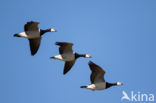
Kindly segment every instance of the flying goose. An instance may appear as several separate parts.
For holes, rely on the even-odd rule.
[[[65,61],[64,71],[63,74],[66,74],[72,67],[75,63],[76,59],[78,59],[80,57],[90,58],[91,56],[88,54],[79,54],[73,51],[72,49],[73,43],[65,42],[56,42],[55,44],[59,46],[60,46],[59,49],[59,55],[51,57],[49,58],[53,59],[57,59],[63,61]]]
[[[88,64],[92,72],[90,78],[91,84],[86,86],[82,86],[79,88],[84,88],[92,90],[103,90],[108,88],[112,86],[119,86],[123,84],[121,82],[113,83],[109,83],[104,80],[104,76],[105,72],[102,68],[91,61],[88,63]]]
[[[43,30],[39,28],[38,27],[39,22],[29,21],[31,22],[27,22],[24,26],[24,31],[26,31],[21,33],[15,34],[14,33],[14,37],[20,37],[27,38],[29,41],[31,53],[32,56],[35,55],[39,48],[41,40],[43,34],[47,32],[56,32],[56,29],[53,28],[49,29]]]

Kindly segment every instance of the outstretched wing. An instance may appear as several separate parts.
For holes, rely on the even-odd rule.
[[[35,55],[37,52],[39,48],[41,40],[41,38],[36,38],[38,39],[29,39],[30,49],[31,51],[31,55]]]
[[[64,70],[63,74],[66,74],[72,67],[75,63],[75,60],[67,62],[65,62]]]
[[[105,82],[104,77],[105,72],[101,67],[90,61],[88,64],[92,72],[90,77],[91,83],[104,82]]]
[[[73,45],[73,43],[65,42],[57,42],[54,44],[61,46],[59,48],[59,52],[60,54],[67,53],[73,53],[72,47]]]
[[[27,31],[38,31],[39,30],[38,26],[39,22],[29,21],[31,22],[27,22],[24,26],[24,30]]]

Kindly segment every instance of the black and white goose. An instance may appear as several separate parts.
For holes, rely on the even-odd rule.
[[[13,35],[16,37],[20,37],[27,38],[29,41],[31,53],[31,55],[35,55],[39,48],[41,40],[43,34],[47,32],[56,32],[56,29],[49,29],[43,30],[39,28],[38,27],[39,22],[29,21],[31,22],[27,22],[24,26],[24,31],[26,31],[21,33],[15,34]]]
[[[65,42],[56,42],[55,44],[59,46],[60,46],[59,49],[59,55],[51,57],[49,58],[55,59],[62,60],[60,61],[65,61],[64,71],[63,74],[66,74],[72,67],[75,63],[76,59],[78,59],[80,57],[90,58],[91,56],[88,54],[79,54],[73,51],[72,49],[73,43]]]
[[[92,72],[90,77],[91,83],[90,85],[85,86],[81,86],[81,88],[84,88],[92,90],[103,90],[108,88],[112,86],[120,86],[123,84],[121,82],[113,83],[109,83],[104,80],[104,76],[105,72],[101,67],[90,61],[88,64]]]

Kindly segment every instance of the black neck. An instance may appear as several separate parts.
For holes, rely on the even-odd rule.
[[[81,54],[75,53],[75,57],[76,59],[80,57],[85,57],[86,55],[85,54]]]
[[[47,32],[50,32],[51,30],[52,29],[48,29],[44,30],[40,29],[40,35],[42,35]]]
[[[117,86],[117,83],[110,83],[106,82],[106,88],[109,88],[113,86]]]

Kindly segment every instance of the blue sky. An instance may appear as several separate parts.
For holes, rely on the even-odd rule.
[[[93,103],[97,102],[104,103],[104,102],[113,103],[126,102],[121,100],[123,90],[129,93],[131,91],[146,93],[152,93],[156,95],[156,83],[154,79],[156,76],[156,46],[155,48],[156,40],[156,0],[41,0],[6,0],[0,2],[0,11],[1,15],[0,17],[1,29],[0,48],[1,46],[0,55],[1,59],[0,60],[0,103],[75,103]],[[46,33],[43,37],[38,53],[34,56],[30,55],[29,45],[27,40],[23,38],[13,38],[14,33],[24,32],[24,25],[26,22],[31,20],[40,22],[39,27],[43,29],[52,28],[50,27],[56,28],[58,32],[54,33]],[[49,59],[49,57],[54,56],[58,54],[58,47],[53,44],[57,41],[66,41],[74,43],[73,49],[79,53],[88,53],[92,55],[91,59],[82,58],[78,60],[72,69],[67,75],[63,75],[63,69],[64,63],[61,61]],[[90,74],[91,72],[87,63],[90,60],[103,67],[106,72],[105,79],[109,82],[114,82],[121,81],[124,85],[120,87],[113,87],[109,89],[101,91],[92,91],[80,88],[80,86],[90,84]]]

